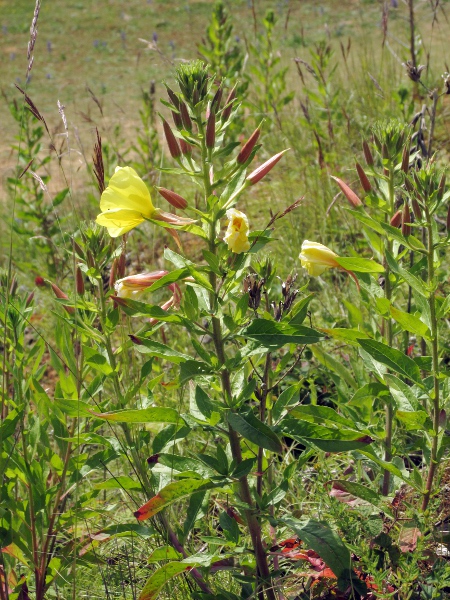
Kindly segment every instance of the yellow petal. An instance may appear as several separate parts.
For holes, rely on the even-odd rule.
[[[107,187],[104,191],[101,197],[100,206],[102,212],[112,209],[124,208],[138,212],[147,218],[151,218],[155,210],[151,201],[150,193],[144,182],[131,167],[117,167],[115,173],[111,178]]]
[[[141,213],[136,211],[122,208],[117,208],[104,212],[97,216],[97,223],[107,228],[111,237],[117,237],[126,233],[135,227],[141,224],[145,220]]]

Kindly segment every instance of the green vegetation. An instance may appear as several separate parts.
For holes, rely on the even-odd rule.
[[[448,182],[448,102],[450,95],[446,31],[450,2],[285,2],[127,2],[37,2],[34,8],[22,0],[4,7],[0,0],[2,64],[0,230],[0,600],[115,598],[146,600],[189,597],[195,600],[446,599],[450,594],[449,411],[449,301],[450,189]]]

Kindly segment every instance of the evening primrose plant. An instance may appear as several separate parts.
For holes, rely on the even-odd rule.
[[[298,200],[279,213],[270,216],[264,230],[253,230],[243,210],[246,189],[269,179],[269,173],[284,155],[282,151],[252,170],[259,147],[260,126],[239,149],[235,142],[227,143],[227,130],[240,106],[235,90],[213,89],[214,81],[201,61],[179,65],[175,75],[179,90],[167,89],[174,127],[162,116],[164,135],[176,166],[164,168],[162,172],[190,179],[200,192],[200,202],[163,187],[156,190],[177,209],[190,216],[169,215],[153,207],[149,191],[136,172],[125,166],[118,168],[102,195],[98,221],[114,237],[123,236],[146,221],[175,229],[178,252],[166,247],[164,254],[167,269],[133,275],[122,274],[109,294],[111,305],[102,302],[102,322],[115,338],[111,323],[117,322],[117,309],[129,316],[129,340],[114,350],[112,341],[108,343],[108,359],[118,378],[118,362],[133,350],[165,364],[166,386],[188,392],[189,406],[185,408],[150,406],[141,409],[121,403],[119,409],[95,415],[111,423],[122,423],[125,442],[134,448],[131,459],[147,499],[133,514],[139,522],[157,519],[169,545],[161,548],[161,557],[171,558],[156,569],[141,591],[140,600],[153,599],[168,580],[187,571],[202,593],[202,599],[256,597],[276,600],[283,585],[277,559],[267,549],[277,543],[278,531],[289,531],[304,538],[310,549],[324,555],[342,590],[351,586],[363,594],[366,587],[352,569],[349,549],[327,523],[293,518],[281,505],[297,466],[290,453],[285,451],[284,439],[329,451],[364,449],[372,442],[367,431],[346,420],[344,428],[335,410],[300,405],[301,380],[289,385],[284,380],[300,362],[307,347],[323,339],[323,334],[304,323],[312,297],[295,287],[296,276],[288,278],[280,287],[272,262],[259,253],[270,242],[275,223],[301,205]],[[342,259],[318,243],[314,250],[328,261],[320,269],[337,266],[348,271],[377,272],[384,267],[367,258]],[[127,430],[129,423],[149,423],[153,421],[166,426],[150,443],[152,456],[142,456]],[[207,551],[196,533],[196,522],[215,504],[222,533],[215,531],[206,537]],[[168,286],[174,295],[162,307],[144,302],[146,289],[152,294]],[[170,505],[182,501],[188,504],[177,528],[170,527]],[[202,261],[183,254],[184,236],[196,237],[196,255],[201,251]],[[177,338],[188,334],[189,354],[166,342],[178,330]],[[112,382],[117,393],[123,398],[121,377]],[[226,578],[212,579],[210,573],[226,569]],[[143,376],[135,394],[150,376],[151,368],[148,376]]]

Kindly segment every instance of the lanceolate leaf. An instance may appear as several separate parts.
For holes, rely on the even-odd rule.
[[[190,356],[177,351],[159,342],[149,339],[133,336],[132,340],[135,345],[136,350],[142,353],[149,353],[154,356],[167,360],[175,364],[179,364],[191,359]]]
[[[240,414],[230,412],[228,415],[228,421],[232,428],[245,438],[259,446],[268,450],[282,454],[282,445],[277,435],[265,424],[255,417],[252,413]]]
[[[94,416],[110,421],[126,423],[181,423],[185,422],[176,410],[172,408],[151,407],[144,409],[139,409],[121,410],[113,412],[101,413],[90,411]]]
[[[390,515],[390,510],[379,494],[369,488],[358,483],[344,480],[332,480],[331,482],[334,489],[336,489],[347,492],[352,495],[365,501],[380,509]]]
[[[184,572],[188,571],[192,568],[188,564],[177,561],[168,563],[154,572],[150,578],[147,581],[139,597],[139,600],[152,600],[156,599],[160,591],[169,580]]]
[[[374,440],[362,432],[347,429],[326,427],[305,421],[299,420],[292,418],[286,418],[280,424],[283,433],[302,443],[308,443],[313,444],[320,449],[329,452],[341,452],[358,449],[364,449]]]
[[[384,365],[407,378],[412,380],[422,386],[422,380],[419,366],[409,357],[402,352],[383,343],[374,340],[366,339],[360,339],[358,342],[364,350],[378,362]]]
[[[153,516],[176,501],[189,496],[194,493],[208,490],[223,485],[219,483],[215,483],[208,479],[184,479],[179,481],[173,482],[167,485],[159,491],[159,493],[138,509],[134,514],[138,521],[143,521]]]
[[[357,383],[348,369],[338,360],[332,356],[328,353],[325,353],[320,347],[316,346],[311,348],[313,354],[318,361],[327,368],[333,371],[344,381],[351,387],[356,390],[358,387]]]
[[[335,532],[326,524],[318,521],[310,520],[306,522],[291,518],[286,518],[283,522],[313,550],[319,554],[326,564],[336,576],[338,580],[338,586],[341,591],[345,591],[348,587],[352,587],[360,594],[365,594],[367,590],[365,584],[358,577],[351,568],[351,555],[349,550],[342,541],[336,532]]]
[[[343,257],[336,257],[335,259],[341,267],[349,271],[359,272],[364,273],[380,273],[385,271],[384,267],[378,263],[372,260],[368,259],[361,258]]]
[[[262,346],[275,349],[291,343],[299,345],[317,343],[323,337],[321,333],[309,327],[299,325],[293,326],[280,322],[273,321],[268,319],[255,319],[251,324],[241,332],[242,336],[256,341]]]

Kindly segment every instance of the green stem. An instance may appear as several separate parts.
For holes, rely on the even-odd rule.
[[[439,373],[438,338],[438,322],[436,314],[436,309],[435,294],[434,289],[430,293],[429,303],[430,313],[431,337],[432,361],[432,368],[434,384],[433,389],[433,437],[431,451],[429,472],[426,481],[426,485],[422,503],[423,512],[427,509],[431,495],[432,487],[434,478],[438,464],[437,456],[438,450],[439,432],[440,426],[439,422],[440,406]],[[435,271],[434,268],[434,248],[433,241],[432,218],[427,208],[426,210],[428,234],[428,282],[430,290],[433,288]]]
[[[386,404],[385,411],[385,453],[384,458],[385,462],[390,462],[392,458],[393,415],[393,408],[391,398],[389,398]],[[395,207],[394,180],[394,174],[392,166],[389,167],[389,211],[388,220],[393,216]],[[389,316],[383,319],[383,327],[385,340],[388,346],[392,348],[393,339],[392,320]],[[386,257],[384,257],[385,279],[385,285],[384,287],[385,297],[390,303],[392,295],[392,288],[390,280],[390,269]],[[390,472],[386,469],[383,474],[382,493],[384,496],[388,496],[390,485]],[[389,239],[386,239],[385,246],[386,250],[390,253],[392,252],[392,244]]]

